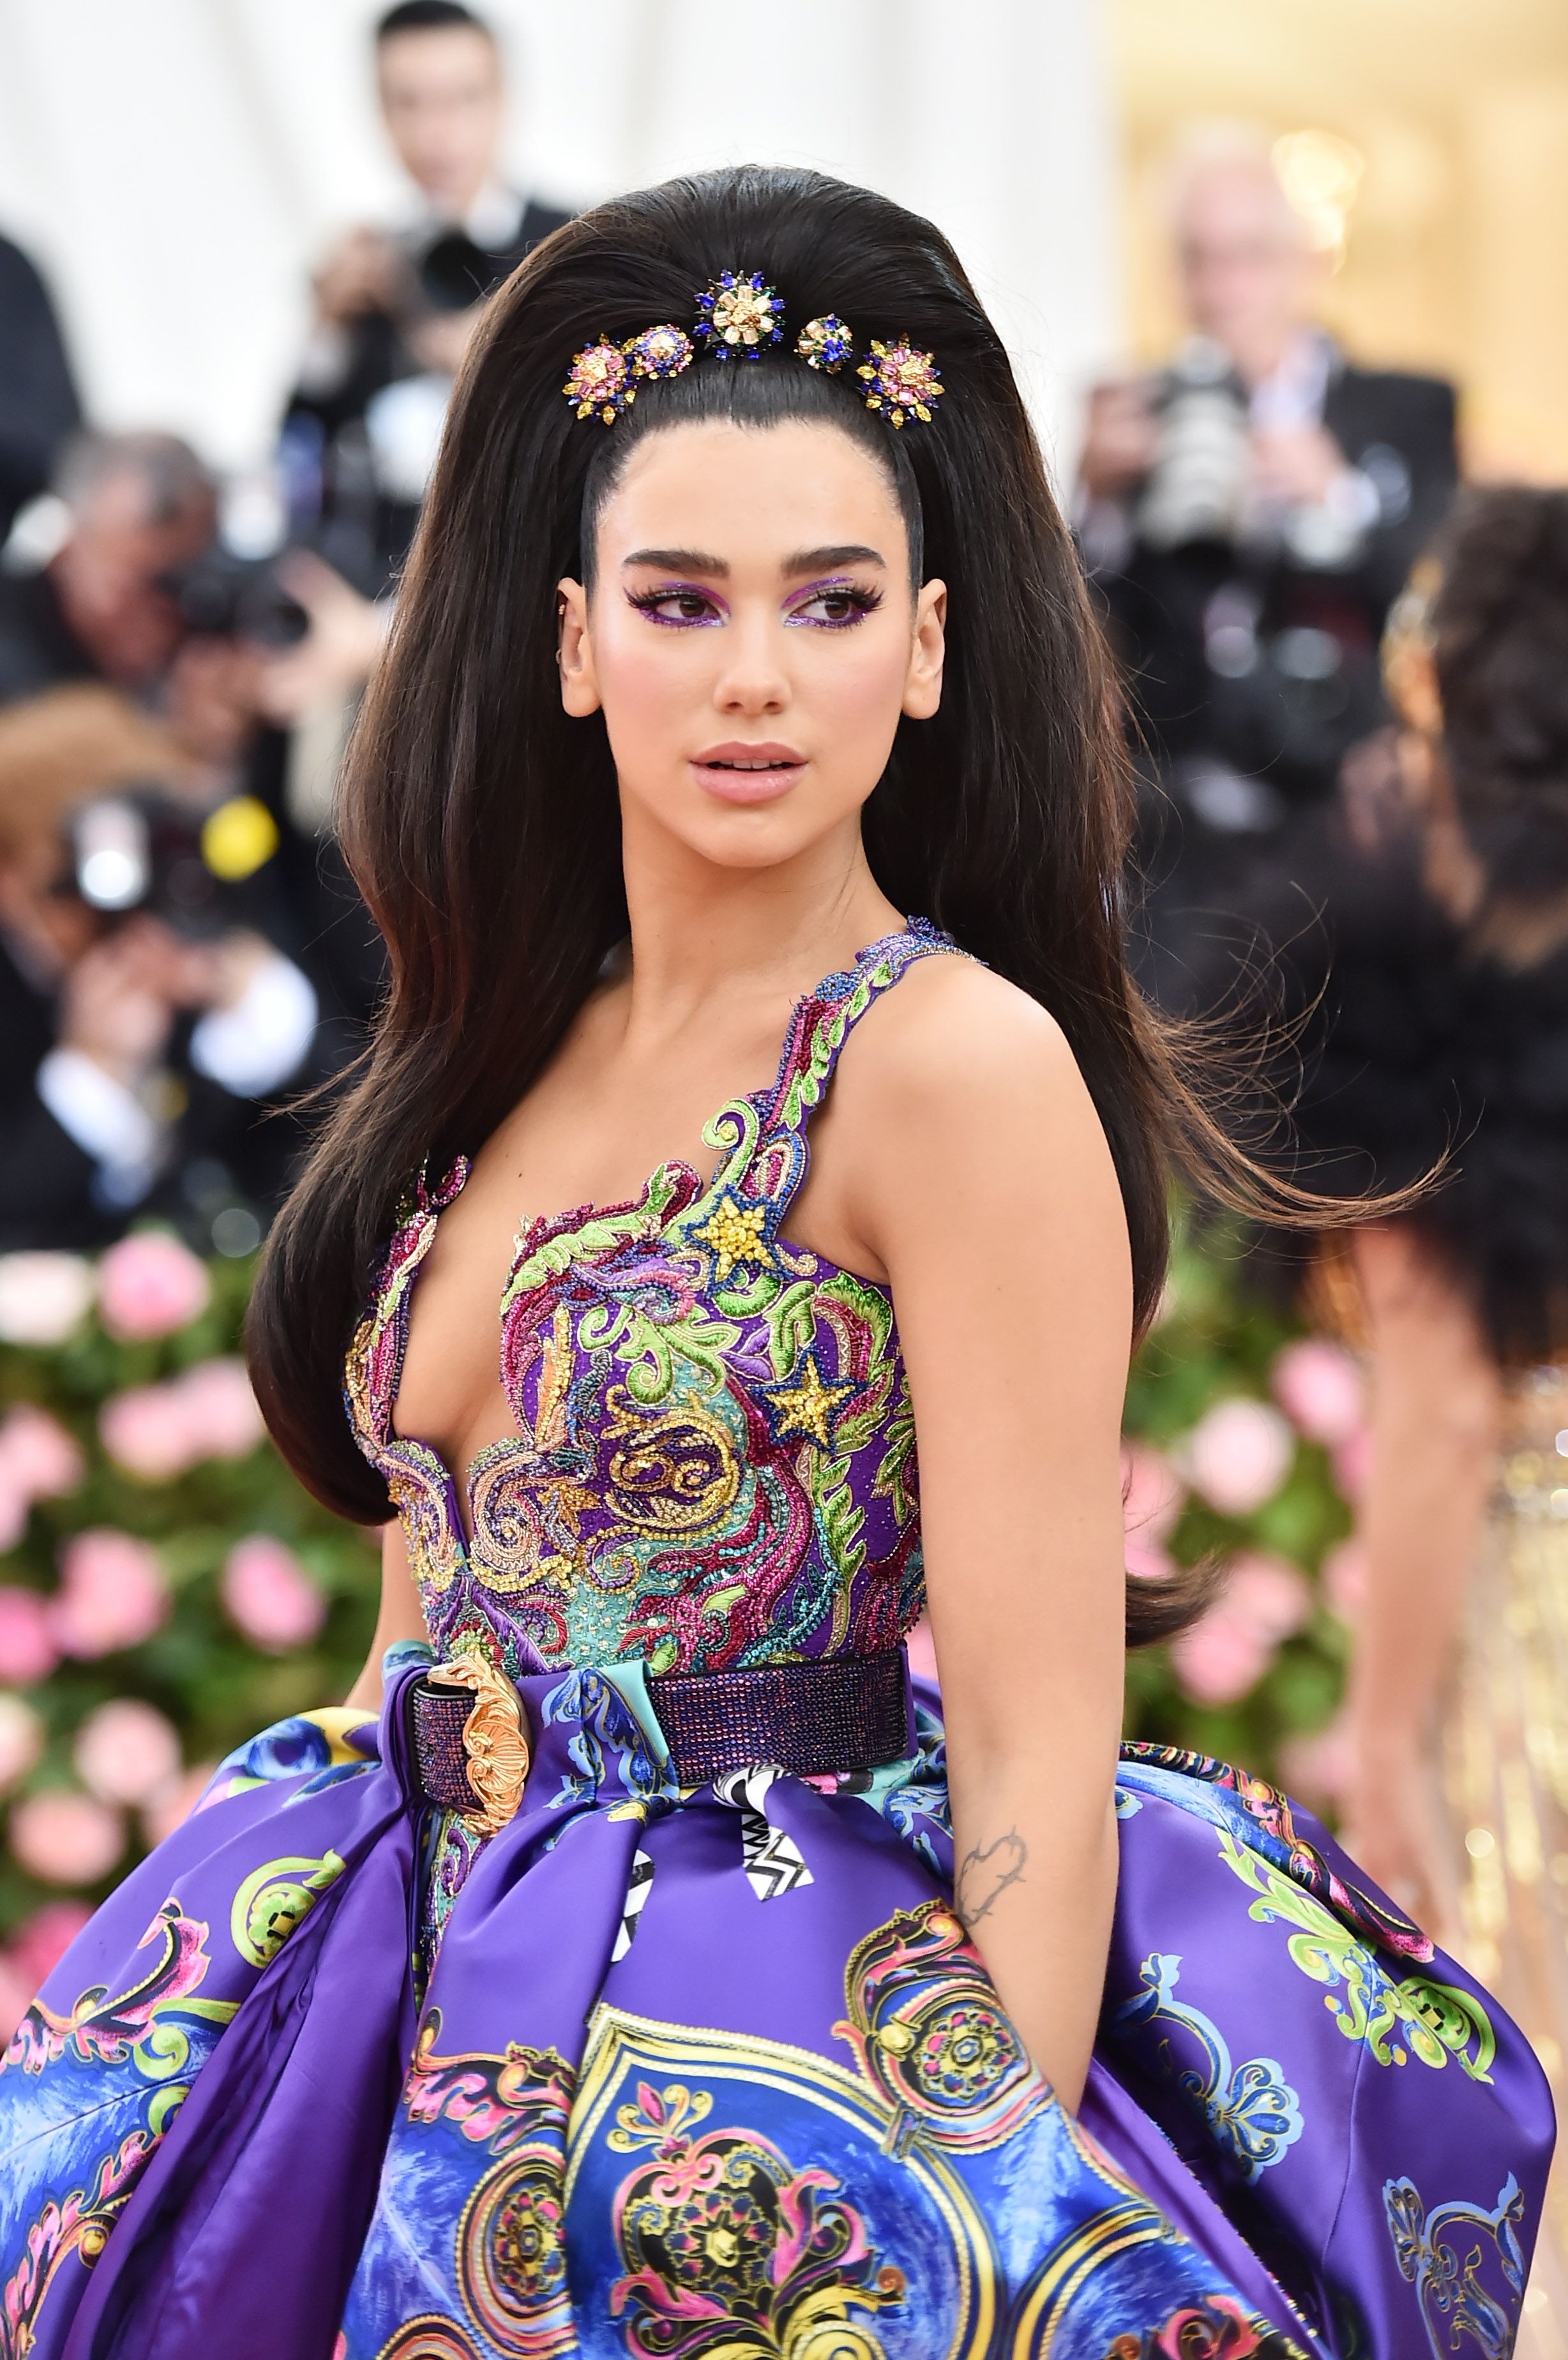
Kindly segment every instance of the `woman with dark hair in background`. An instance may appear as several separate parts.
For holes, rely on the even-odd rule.
[[[1297,1116],[1311,1145],[1336,1159],[1312,1166],[1317,1185],[1400,1186],[1448,1157],[1445,1183],[1399,1217],[1360,1229],[1335,1256],[1354,1284],[1334,1291],[1372,1358],[1374,1454],[1358,1518],[1367,1577],[1349,1690],[1345,1839],[1400,1905],[1454,1945],[1517,2014],[1559,2087],[1568,2037],[1568,492],[1508,488],[1471,496],[1395,614],[1385,666],[1400,720],[1392,796],[1369,797],[1376,761],[1363,763],[1358,813],[1368,858],[1331,896],[1322,1034]],[[1521,2347],[1550,2360],[1568,2350],[1568,2211],[1554,2179]]]
[[[1171,1153],[1254,1191],[1126,977],[1119,892],[1127,804],[1116,714],[1072,554],[1003,349],[946,242],[885,199],[808,174],[742,169],[626,197],[557,233],[497,299],[466,372],[348,790],[352,857],[389,945],[392,987],[371,1060],[273,1234],[253,1314],[252,1366],[279,1447],[321,1499],[388,1528],[376,1648],[349,1707],[282,1723],[231,1759],[199,1812],[104,1906],[27,2015],[0,2082],[6,2300],[32,2355],[466,2359],[510,2353],[829,2360],[1410,2353],[1435,2322],[1501,2354],[1517,2311],[1552,2131],[1538,2069],[1505,2017],[1279,1795],[1213,1762],[1117,1747],[1124,1646],[1180,1627],[1202,1595],[1123,1582],[1116,1444],[1128,1349],[1160,1294]],[[910,1697],[901,1642],[929,1594],[947,1725]]]

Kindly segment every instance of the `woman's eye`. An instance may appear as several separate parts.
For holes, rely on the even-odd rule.
[[[700,590],[681,590],[648,591],[632,595],[631,601],[634,606],[658,623],[679,626],[716,622],[721,619],[712,600]]]
[[[790,611],[789,621],[836,628],[845,628],[858,623],[880,604],[880,593],[850,585],[818,590]]]

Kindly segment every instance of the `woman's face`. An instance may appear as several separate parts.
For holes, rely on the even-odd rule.
[[[761,868],[785,860],[854,821],[884,770],[901,714],[928,718],[940,703],[945,587],[935,581],[911,592],[906,534],[891,483],[874,459],[832,423],[790,421],[767,429],[716,422],[670,428],[640,442],[600,516],[593,594],[570,579],[561,584],[562,698],[571,715],[604,714],[627,821],[650,823],[719,866]]]

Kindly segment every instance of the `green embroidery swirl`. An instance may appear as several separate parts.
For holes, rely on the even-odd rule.
[[[1411,1973],[1395,1982],[1376,1957],[1329,1909],[1225,1831],[1220,1836],[1221,1856],[1233,1873],[1260,1896],[1251,1905],[1248,1915],[1261,1924],[1282,1922],[1298,1928],[1285,1946],[1293,1963],[1313,1981],[1330,1986],[1323,2003],[1346,2039],[1363,2043],[1378,2066],[1404,2065],[1411,2056],[1427,2067],[1442,2070],[1452,2057],[1471,2080],[1489,2084],[1497,2041],[1485,2010],[1468,1993]]]

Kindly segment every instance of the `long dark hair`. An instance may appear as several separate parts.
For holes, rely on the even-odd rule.
[[[877,194],[806,171],[747,167],[671,181],[600,206],[545,240],[495,299],[464,370],[398,606],[393,641],[365,707],[346,770],[343,829],[348,858],[389,948],[390,989],[365,1068],[337,1109],[269,1240],[251,1307],[249,1359],[262,1409],[285,1457],[318,1498],[360,1522],[389,1516],[387,1490],[356,1449],[341,1408],[344,1354],[409,1175],[480,1146],[536,1079],[585,1000],[606,952],[626,932],[615,779],[603,725],[563,716],[556,668],[556,582],[579,571],[586,492],[637,435],[690,414],[833,416],[880,454],[951,597],[945,693],[934,721],[903,725],[864,818],[876,880],[897,908],[924,914],[1051,1011],[1070,1041],[1109,1138],[1129,1225],[1139,1330],[1157,1305],[1167,1259],[1167,1185],[1172,1158],[1220,1175],[1233,1198],[1266,1183],[1236,1154],[1182,1075],[1175,1038],[1138,997],[1125,967],[1122,884],[1132,810],[1116,692],[1007,354],[951,247],[932,225]],[[648,385],[616,428],[578,422],[561,388],[572,355],[591,343],[691,318],[697,290],[735,267],[757,272],[786,299],[789,341],[756,364],[698,363],[683,378]],[[863,339],[902,339],[936,354],[947,392],[931,423],[894,435],[855,395],[789,356],[800,326],[834,311]],[[1129,1638],[1153,1639],[1192,1617],[1203,1585],[1129,1583]]]
[[[1486,873],[1489,894],[1527,905],[1560,899],[1568,889],[1568,491],[1505,486],[1472,493],[1460,504],[1436,548],[1442,580],[1430,614],[1432,660],[1443,711],[1443,748],[1462,826]]]

